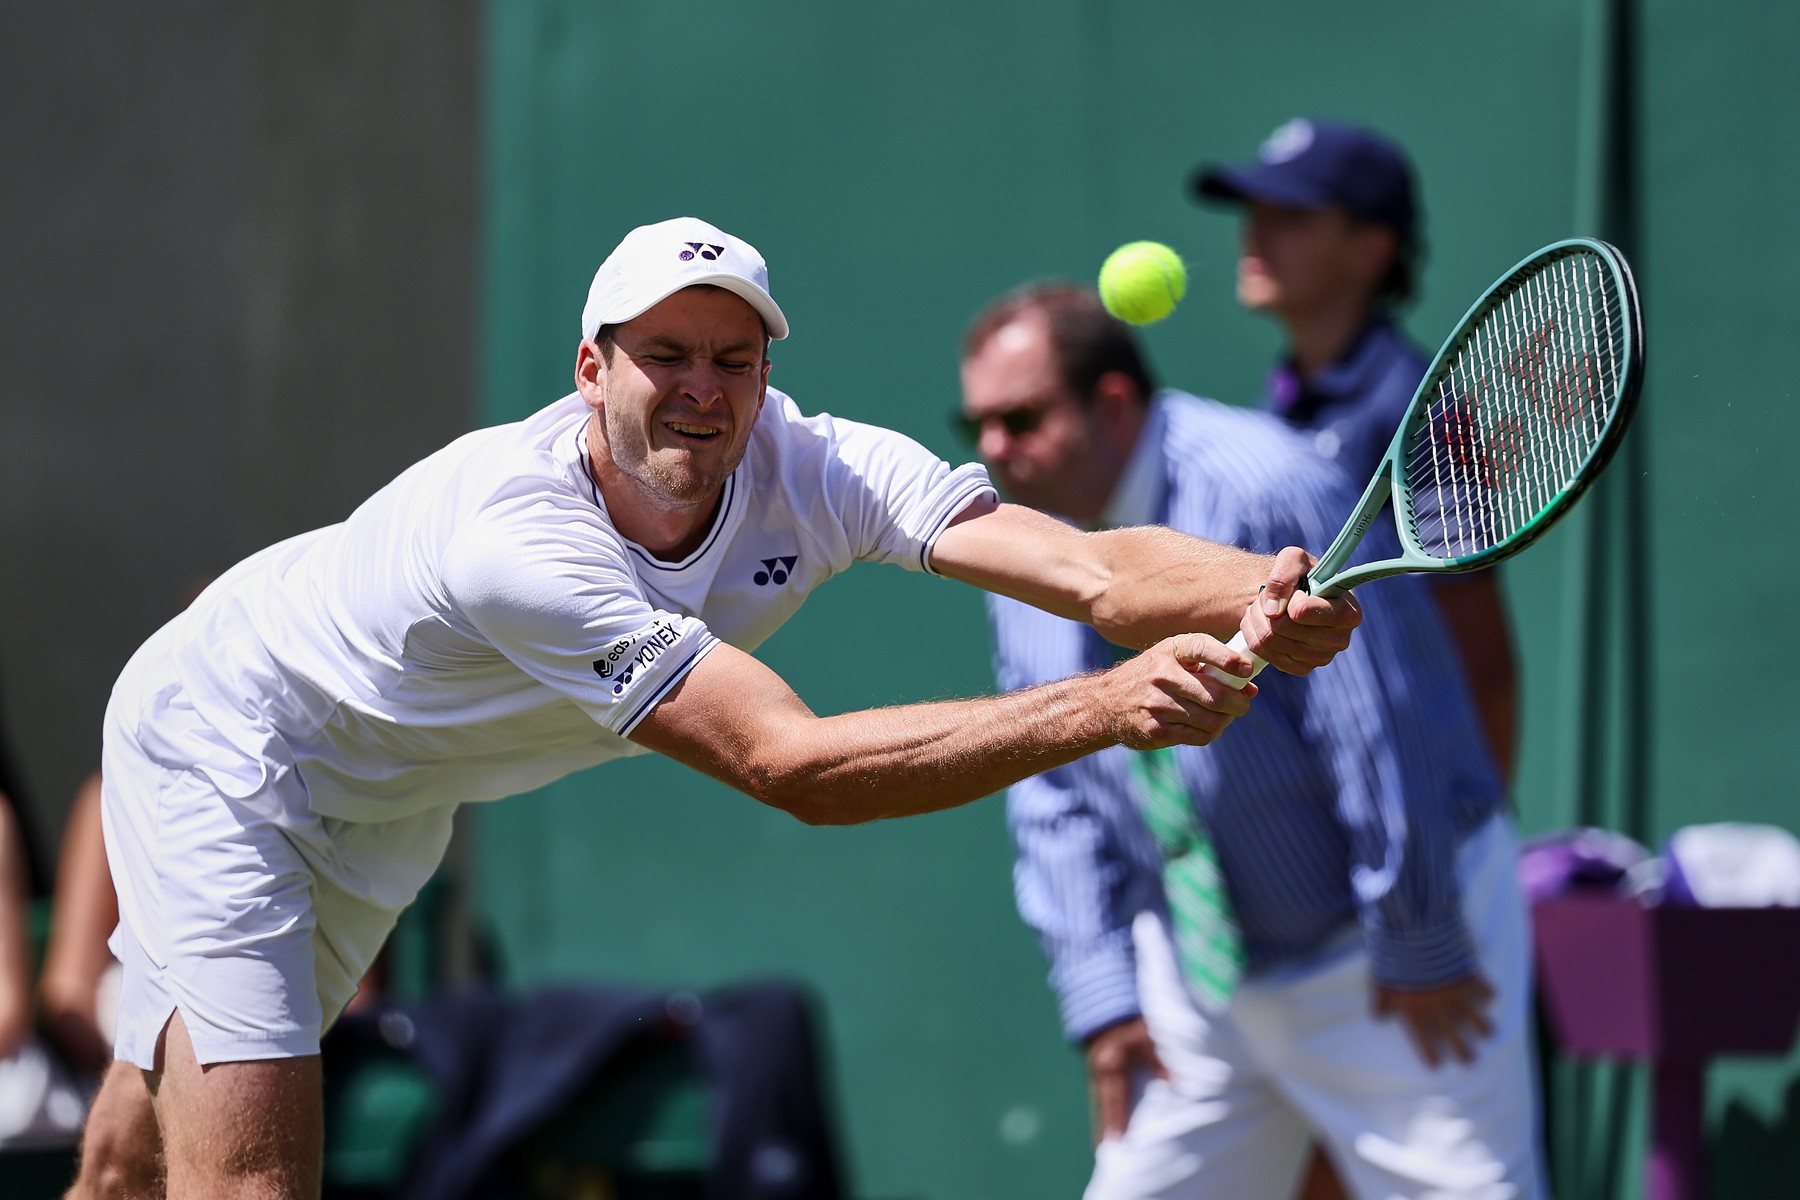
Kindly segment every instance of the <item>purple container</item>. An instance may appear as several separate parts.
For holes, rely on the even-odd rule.
[[[1564,1053],[1576,1058],[1637,1058],[1650,1063],[1653,1089],[1652,1142],[1646,1180],[1648,1200],[1698,1200],[1705,1195],[1704,1068],[1707,1059],[1724,1054],[1784,1054],[1792,1047],[1800,1017],[1800,909],[1650,907],[1618,897],[1572,895],[1537,903],[1533,909],[1539,988],[1553,1031]]]
[[[1533,911],[1540,988],[1563,1050],[1577,1057],[1621,1057],[1699,1061],[1723,1054],[1784,1054],[1792,1047],[1800,1017],[1800,908],[1717,909],[1643,906],[1635,901],[1607,896],[1570,896],[1537,904]]]

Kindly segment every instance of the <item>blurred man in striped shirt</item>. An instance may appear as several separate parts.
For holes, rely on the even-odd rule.
[[[1287,1199],[1316,1137],[1355,1196],[1533,1197],[1541,1194],[1529,1035],[1529,944],[1502,787],[1440,614],[1417,579],[1397,578],[1368,588],[1361,638],[1328,669],[1303,679],[1272,678],[1229,740],[1177,752],[1180,780],[1216,851],[1248,966],[1228,1001],[1204,1002],[1183,977],[1171,945],[1157,849],[1136,811],[1131,751],[1109,750],[1017,784],[1009,794],[1019,910],[1045,946],[1067,1036],[1086,1047],[1101,1142],[1089,1200],[1155,1196]],[[975,320],[963,350],[963,422],[1010,497],[1089,528],[1160,524],[1254,550],[1293,544],[1323,549],[1354,505],[1359,487],[1279,419],[1156,388],[1133,337],[1086,289],[1044,284],[1006,296]],[[1011,689],[1109,666],[1117,652],[1090,629],[997,596],[990,601],[1000,686]]]

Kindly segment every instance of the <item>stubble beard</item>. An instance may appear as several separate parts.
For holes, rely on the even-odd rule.
[[[649,499],[670,510],[686,509],[710,503],[717,495],[725,480],[741,461],[745,448],[740,448],[715,470],[706,468],[702,456],[706,447],[691,449],[652,449],[642,426],[613,422],[609,411],[604,426],[613,462],[618,469],[637,483]]]

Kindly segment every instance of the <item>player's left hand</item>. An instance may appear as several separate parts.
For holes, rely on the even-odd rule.
[[[1362,620],[1362,610],[1349,593],[1329,600],[1310,595],[1298,586],[1316,561],[1303,550],[1291,546],[1277,554],[1269,577],[1256,600],[1248,607],[1240,626],[1250,650],[1274,667],[1288,674],[1303,675],[1326,664],[1350,644],[1352,633]]]
[[[1478,1042],[1493,1035],[1493,1025],[1486,1012],[1495,994],[1487,979],[1477,974],[1438,987],[1421,989],[1405,989],[1376,984],[1372,1008],[1377,1018],[1397,1016],[1422,1060],[1433,1069],[1450,1057],[1466,1065],[1476,1060]]]

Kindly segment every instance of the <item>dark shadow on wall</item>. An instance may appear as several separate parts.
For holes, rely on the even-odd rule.
[[[23,811],[41,855],[98,754],[102,714],[112,682],[194,574],[219,570],[284,537],[336,521],[408,465],[470,428],[475,341],[475,265],[483,6],[476,0],[398,0],[374,5],[228,5],[178,1],[166,5],[0,4],[0,135],[8,183],[0,189],[0,227],[11,232],[0,277],[0,358],[7,375],[0,416],[0,667],[0,704]]]

